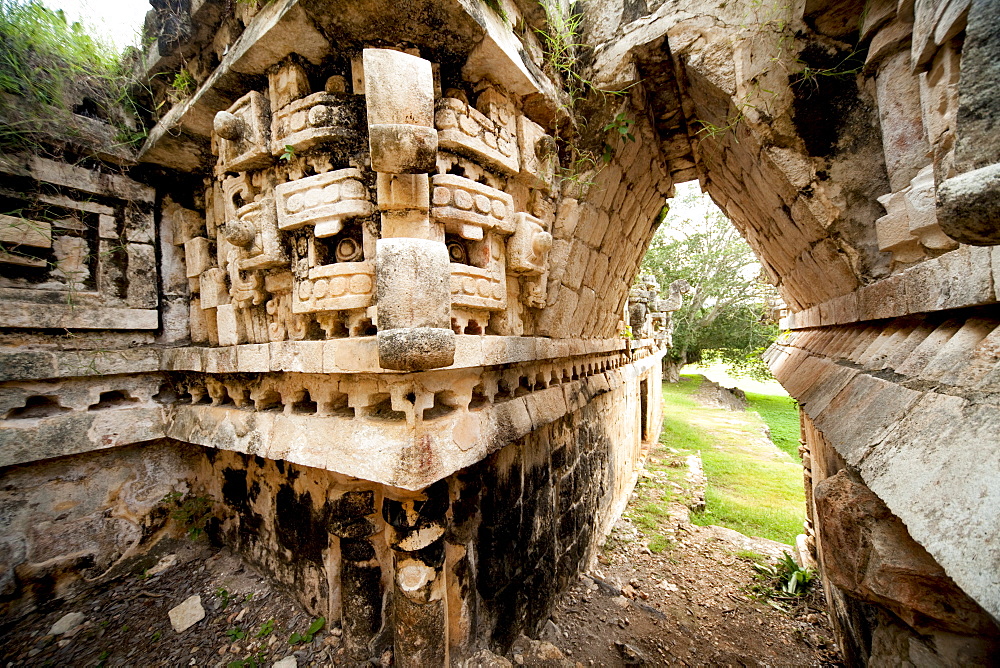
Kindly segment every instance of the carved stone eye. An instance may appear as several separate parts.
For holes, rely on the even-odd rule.
[[[447,245],[450,261],[453,262],[463,264],[468,264],[468,257],[466,249],[464,245],[457,241],[449,241]]]
[[[351,262],[360,260],[363,253],[363,248],[355,239],[348,237],[343,239],[337,244],[335,253],[337,262]]]
[[[213,127],[216,134],[221,137],[231,141],[235,141],[241,138],[243,134],[243,122],[235,115],[227,111],[218,111],[214,118]]]

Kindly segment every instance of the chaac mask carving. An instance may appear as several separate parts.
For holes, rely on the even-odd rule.
[[[366,49],[351,60],[351,71],[322,71],[291,56],[268,71],[267,88],[248,92],[214,118],[213,148],[217,158],[213,181],[207,184],[205,230],[185,243],[192,297],[192,340],[214,345],[378,335],[381,366],[405,371],[451,365],[455,334],[520,334],[533,325],[532,310],[545,308],[551,234],[551,193],[555,179],[554,140],[515,109],[502,90],[488,86],[471,106],[461,91],[436,92],[432,63],[416,55],[388,49]]]

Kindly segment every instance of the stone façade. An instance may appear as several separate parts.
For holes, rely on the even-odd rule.
[[[842,645],[851,663],[975,664],[997,652],[998,598],[996,398],[997,264],[990,228],[995,189],[995,100],[982,90],[996,46],[995,1],[981,0],[704,5],[700,2],[502,3],[504,16],[476,1],[394,3],[278,0],[260,3],[162,2],[147,22],[151,43],[140,64],[160,110],[129,169],[72,155],[110,153],[79,138],[71,151],[3,156],[3,201],[21,214],[0,219],[0,404],[5,523],[0,534],[4,610],[12,616],[116,572],[172,530],[162,498],[212,498],[211,532],[292,589],[306,608],[340,621],[352,653],[362,659],[392,645],[400,665],[458,663],[481,647],[503,650],[519,631],[536,631],[557,591],[582,567],[621,506],[659,423],[659,364],[680,285],[667,300],[635,273],[674,183],[697,178],[750,242],[788,305],[788,335],[769,352],[772,369],[802,406],[809,521],[799,547],[822,566]],[[576,75],[614,96],[579,88],[551,56],[552,38],[570,46]],[[182,97],[163,83],[183,68],[197,85]],[[960,614],[916,600],[919,593],[961,601]],[[602,131],[623,113],[635,142]],[[580,11],[577,34],[560,34],[561,18]],[[639,340],[619,338],[627,324]]]

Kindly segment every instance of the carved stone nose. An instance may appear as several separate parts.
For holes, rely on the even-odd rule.
[[[216,134],[225,139],[232,141],[238,140],[243,135],[243,123],[237,116],[228,111],[218,111],[214,118],[213,127]]]

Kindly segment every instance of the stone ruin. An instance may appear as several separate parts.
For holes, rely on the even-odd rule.
[[[459,0],[392,2],[155,0],[138,68],[151,87],[157,114],[137,155],[112,143],[100,120],[78,116],[88,129],[44,152],[0,155],[0,226],[0,467],[0,610],[10,619],[114,575],[177,528],[164,499],[211,499],[207,532],[291,590],[306,609],[340,623],[350,656],[361,661],[392,646],[399,666],[458,664],[483,647],[503,652],[520,632],[537,633],[557,596],[586,564],[622,508],[660,424],[660,366],[680,285],[662,300],[653,281],[632,282],[675,183],[697,179],[750,242],[787,305],[786,334],[768,353],[770,367],[802,407],[802,444],[809,517],[798,548],[820,565],[841,647],[851,665],[985,665],[1000,652],[1000,415],[1000,266],[998,210],[1000,175],[1000,4],[995,0],[811,0],[795,3],[612,0],[586,3]],[[165,84],[180,70],[195,84],[184,92]]]

